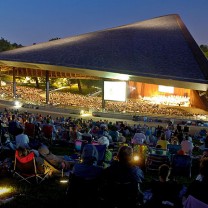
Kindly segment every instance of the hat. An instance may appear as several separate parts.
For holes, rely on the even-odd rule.
[[[105,136],[103,136],[98,139],[98,143],[102,145],[106,145],[108,148],[109,144],[109,139]]]

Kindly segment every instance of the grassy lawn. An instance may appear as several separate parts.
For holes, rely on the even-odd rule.
[[[10,194],[0,195],[0,207],[11,207],[22,208],[28,207],[32,208],[43,207],[47,207],[48,205],[59,206],[64,206],[65,202],[67,204],[66,197],[67,184],[60,184],[60,176],[54,176],[45,180],[40,184],[29,184],[25,182],[18,182],[18,180],[13,177],[12,173],[7,173],[1,172],[0,179],[0,187],[10,187],[14,193]],[[49,147],[49,148],[52,153],[59,155],[69,155],[75,152],[72,146],[68,146],[67,147],[61,146],[53,145]],[[149,184],[152,179],[157,177],[157,173],[151,172],[145,172],[145,180],[143,184],[143,189],[145,190],[149,188]],[[179,183],[183,184],[186,186],[195,178],[196,174],[194,173],[191,178],[182,177],[178,178]],[[7,203],[1,203],[7,198],[9,198],[14,195],[14,199]],[[196,169],[196,164],[192,164],[194,165],[192,169]],[[5,151],[4,156],[8,156]]]
[[[12,187],[14,196],[15,198],[9,202],[1,205],[1,207],[28,207],[32,208],[43,207],[47,207],[47,205],[57,205],[61,206],[64,205],[66,198],[66,194],[67,185],[65,184],[61,184],[59,181],[60,178],[52,178],[46,179],[43,183],[39,184],[33,184],[31,185],[25,182],[17,182],[17,180],[11,176],[7,177],[9,176],[1,178],[1,180],[0,185],[3,186]],[[6,194],[5,196],[1,196],[0,198],[3,199],[11,197],[11,194]]]
[[[24,181],[20,182],[15,178],[14,178],[12,173],[2,170],[0,174],[0,206],[3,207],[31,207],[29,208],[38,207],[45,207],[48,205],[54,205],[61,206],[65,204],[66,196],[67,184],[60,184],[60,176],[53,176],[47,179],[40,184],[34,184],[36,183],[29,184]],[[49,149],[55,154],[62,155],[69,155],[74,152],[72,147],[51,146]],[[8,187],[12,189],[12,193],[1,194],[1,187]],[[6,152],[2,152],[1,159],[8,157],[12,157],[13,153],[4,151]],[[13,196],[15,197],[9,202],[4,204],[4,199],[8,199]]]

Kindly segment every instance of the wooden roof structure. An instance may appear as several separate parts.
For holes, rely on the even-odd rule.
[[[206,58],[178,14],[170,14],[143,21],[94,32],[56,40],[25,47],[0,53],[0,66],[3,71],[10,71],[14,69],[21,75],[26,74],[43,75],[45,71],[49,71],[52,76],[76,77],[90,79],[104,79],[127,80],[185,88],[197,90],[206,91],[208,84],[208,62]]]

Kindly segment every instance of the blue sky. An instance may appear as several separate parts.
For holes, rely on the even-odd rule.
[[[58,37],[63,38],[109,28],[145,20],[169,14],[179,14],[181,18],[196,41],[199,45],[203,44],[208,45],[208,0],[0,0],[0,37],[1,37],[13,43],[21,44],[25,46],[31,45],[35,43],[47,42],[49,39]]]

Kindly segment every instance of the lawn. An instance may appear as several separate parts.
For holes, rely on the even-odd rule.
[[[20,182],[15,178],[13,176],[12,171],[8,171],[2,168],[0,175],[0,203],[1,207],[18,207],[16,208],[25,207],[31,207],[29,208],[38,207],[45,207],[49,205],[54,205],[61,206],[65,204],[66,196],[67,184],[60,184],[60,176],[53,176],[47,179],[40,184],[33,183],[29,184],[24,181]],[[73,152],[73,149],[69,147],[64,147],[50,146],[50,150],[56,154],[64,155],[68,155]],[[1,194],[2,187],[6,187],[11,188],[12,193]],[[4,151],[1,155],[1,159],[3,159],[2,156],[7,157],[12,157],[12,153]],[[13,199],[9,202],[5,201],[5,199]]]
[[[14,193],[8,193],[3,195],[2,196],[0,192],[0,201],[1,207],[9,207],[24,208],[28,207],[32,208],[54,206],[52,207],[59,206],[65,206],[65,203],[67,203],[66,196],[67,184],[60,184],[60,176],[54,176],[45,180],[40,184],[29,184],[25,182],[18,182],[13,176],[12,172],[1,171],[0,180],[0,187],[10,187]],[[61,146],[53,145],[49,148],[54,154],[63,155],[69,155],[74,153],[74,149],[69,146],[65,147]],[[153,178],[157,178],[157,173],[145,172],[145,180],[143,184],[143,189],[149,189],[149,183]],[[193,174],[191,179],[183,177],[178,178],[179,182],[187,186],[195,177],[197,175]],[[15,197],[11,201],[4,204],[4,199],[9,199],[13,196]],[[4,156],[8,156],[5,151],[3,154]],[[195,167],[192,168],[195,169]]]
[[[43,183],[39,184],[33,184],[31,185],[24,182],[19,182],[11,176],[6,176],[8,177],[2,177],[1,180],[0,185],[3,186],[12,187],[13,194],[4,194],[6,195],[1,197],[1,199],[9,198],[13,195],[14,197],[14,199],[7,203],[1,205],[1,207],[21,207],[23,208],[28,207],[32,208],[39,207],[48,207],[48,205],[60,206],[64,205],[66,198],[66,194],[67,184],[61,184],[59,181],[60,178],[56,178],[56,177],[45,180]]]

